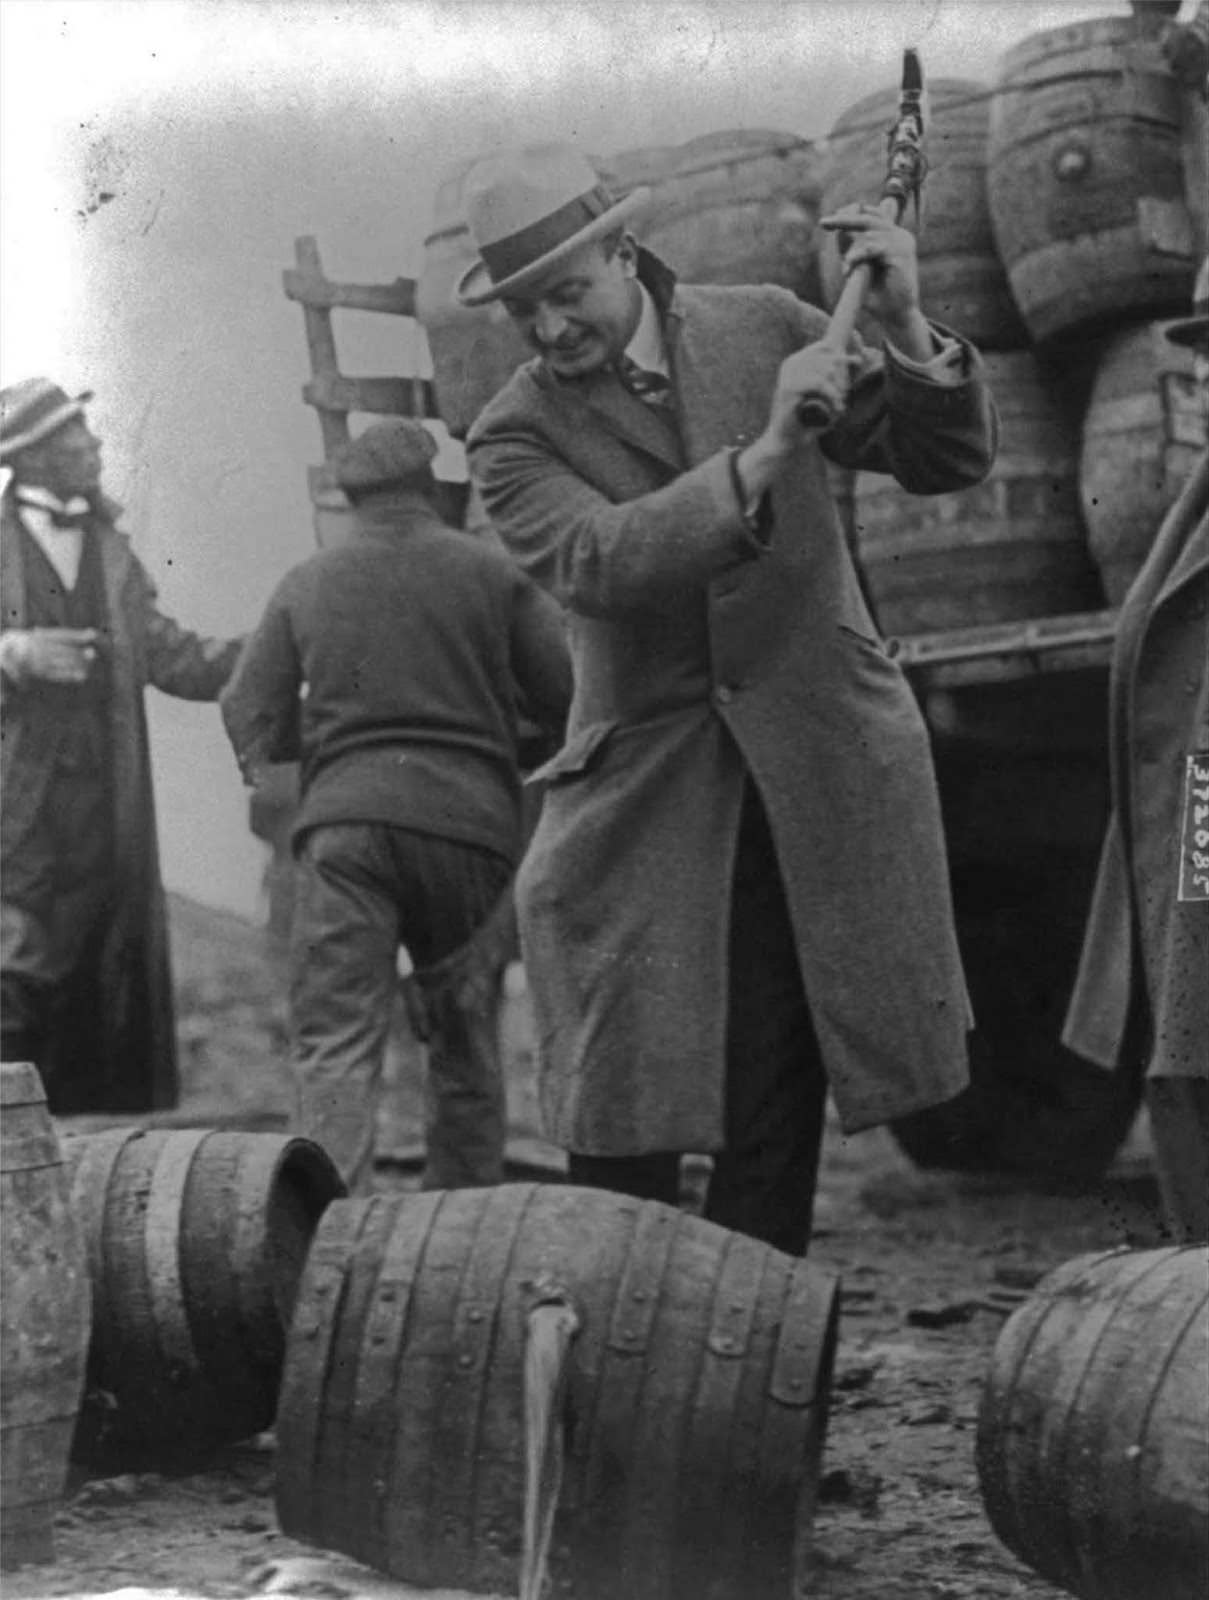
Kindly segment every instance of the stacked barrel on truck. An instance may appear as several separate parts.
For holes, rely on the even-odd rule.
[[[984,485],[957,495],[915,499],[881,476],[832,473],[845,528],[873,614],[908,672],[932,728],[961,940],[977,1019],[971,1090],[948,1105],[898,1125],[899,1142],[921,1164],[1024,1170],[1078,1182],[1101,1171],[1127,1132],[1141,1096],[1140,1070],[1109,1076],[1066,1052],[1058,1041],[1107,815],[1106,682],[1116,608],[1206,434],[1189,358],[1162,339],[1162,319],[1186,311],[1206,229],[1189,146],[1204,134],[1143,10],[1034,34],[1003,56],[991,82],[941,78],[929,86],[928,169],[916,226],[925,312],[974,341],[989,366],[1003,425],[998,461]],[[837,248],[817,219],[845,201],[878,198],[898,92],[889,87],[850,106],[821,142],[770,129],[722,131],[683,144],[620,152],[597,162],[615,193],[649,184],[655,192],[640,237],[686,281],[778,283],[811,302],[833,304],[843,280]],[[461,209],[462,167],[439,184],[421,272],[406,306],[427,332],[433,380],[412,392],[456,440],[527,354],[502,307],[462,308],[452,287],[475,253]],[[350,380],[307,396],[330,428],[330,407],[392,409]],[[471,491],[463,524],[491,536]]]

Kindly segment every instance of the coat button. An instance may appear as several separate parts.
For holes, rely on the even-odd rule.
[[[731,686],[727,685],[721,685],[715,691],[715,698],[718,703],[723,704],[729,704],[733,698],[733,690]]]

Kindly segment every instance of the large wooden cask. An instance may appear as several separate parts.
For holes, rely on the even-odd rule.
[[[1209,1587],[1209,1423],[1206,1416],[1206,1374],[1209,1370],[1209,1256],[1202,1246],[1146,1251],[1119,1251],[1076,1258],[1045,1278],[1029,1301],[1007,1321],[994,1350],[977,1423],[977,1468],[988,1517],[1002,1541],[1046,1578],[1085,1600],[1202,1600]]]
[[[855,512],[861,564],[882,632],[900,635],[1093,609],[1103,601],[1090,559],[1078,500],[1078,438],[1076,425],[1032,351],[988,352],[985,359],[1001,422],[998,455],[985,482],[973,488],[939,496],[912,496],[886,475],[861,473],[856,480]]]
[[[922,194],[922,220],[918,240],[920,286],[924,311],[986,349],[1017,349],[1029,343],[992,234],[986,189],[987,131],[989,116],[989,87],[975,80],[941,78],[928,85],[930,111],[926,132],[927,171]],[[880,195],[887,164],[886,136],[897,120],[900,90],[888,88],[859,100],[836,121],[828,137],[829,156],[822,194],[823,214],[851,202],[875,202]],[[844,283],[836,236],[826,233],[818,249],[825,303],[833,307]],[[914,227],[914,214],[909,210],[904,223]]]
[[[324,1218],[309,1259],[290,1336],[278,1421],[277,1508],[284,1532],[349,1554],[414,1585],[515,1594],[522,1547],[525,1442],[522,1397],[527,1305],[536,1285],[562,1284],[578,1318],[562,1412],[566,1460],[550,1555],[554,1592],[610,1600],[785,1600],[813,1513],[836,1333],[838,1280],[823,1270],[667,1206],[558,1184],[509,1186],[337,1203]]]
[[[317,1144],[283,1135],[199,1130],[155,1131],[124,1128],[67,1140],[72,1203],[85,1235],[93,1312],[86,1404],[73,1448],[75,1458],[101,1472],[197,1460],[205,1452],[268,1428],[274,1417],[288,1325],[311,1237],[328,1202],[345,1192],[335,1167]]]
[[[1079,472],[1080,496],[1090,549],[1110,603],[1119,605],[1148,553],[1162,520],[1209,441],[1204,396],[1195,377],[1193,352],[1164,338],[1164,322],[1149,321],[1121,329],[1104,340],[1083,423]]]
[[[4,1508],[0,1525],[0,1569],[53,1560],[53,1519],[65,1487],[70,1444],[82,1396],[89,1331],[89,1298],[82,1237],[70,1204],[62,1158],[39,1075],[30,1063],[0,1065],[0,1223],[3,1233],[0,1273],[0,1489]]]
[[[668,261],[683,282],[718,284],[777,284],[816,304],[819,298],[817,218],[820,210],[821,164],[815,145],[797,136],[773,130],[743,129],[719,131],[680,145],[657,190],[641,236],[651,249]]]
[[[1154,35],[1128,16],[1109,16],[1036,33],[1003,55],[997,75],[988,135],[988,193],[993,230],[1021,315],[1035,340],[1046,340],[1100,322],[1180,311],[1188,301],[1196,265],[1194,237],[1183,186],[1180,90]]]

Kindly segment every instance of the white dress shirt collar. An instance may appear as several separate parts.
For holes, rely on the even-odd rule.
[[[670,377],[670,370],[661,323],[654,301],[646,287],[639,280],[638,285],[641,297],[641,311],[636,329],[624,352],[625,356],[631,360],[643,371],[660,373],[663,377]]]
[[[77,504],[76,500],[70,500],[64,505],[49,491],[22,484],[17,496],[17,510],[23,524],[48,559],[66,590],[75,590],[83,551],[84,529],[77,527],[56,527],[52,517],[52,510],[59,510],[70,513],[87,508],[87,501]]]

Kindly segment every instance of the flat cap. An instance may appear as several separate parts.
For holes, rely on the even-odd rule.
[[[364,492],[377,488],[426,481],[438,447],[433,435],[422,423],[411,419],[392,419],[373,424],[358,436],[337,450],[330,461],[331,476],[342,489]]]

